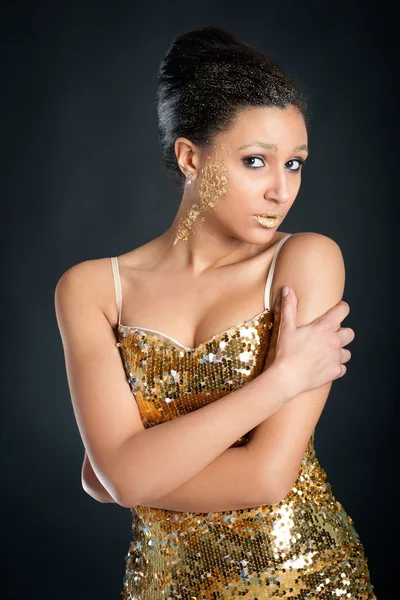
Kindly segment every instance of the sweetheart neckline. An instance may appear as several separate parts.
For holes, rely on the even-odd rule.
[[[228,332],[232,329],[242,326],[248,323],[253,321],[259,317],[263,315],[268,313],[272,313],[271,309],[267,308],[250,318],[229,327],[219,332],[218,332],[208,339],[200,343],[196,346],[192,348],[187,347],[182,344],[177,340],[159,331],[147,328],[130,325],[126,325],[119,323],[116,330],[125,329],[130,329],[136,331],[141,331],[148,332],[154,335],[155,334],[162,337],[165,340],[172,342],[172,344],[188,352],[197,352],[199,349],[207,344],[212,342],[215,338]]]

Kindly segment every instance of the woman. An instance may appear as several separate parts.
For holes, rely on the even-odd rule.
[[[334,496],[314,452],[314,431],[334,380],[344,376],[351,352],[345,348],[354,338],[354,330],[340,326],[350,309],[341,299],[346,281],[342,254],[336,242],[320,233],[285,233],[278,230],[299,192],[302,166],[307,157],[306,103],[295,82],[280,66],[221,28],[208,27],[176,36],[160,67],[157,96],[160,138],[164,169],[177,180],[182,197],[176,218],[164,234],[122,256],[81,262],[64,273],[56,287],[56,311],[64,346],[69,384],[75,415],[87,453],[81,475],[86,491],[101,502],[115,502],[132,510],[134,535],[127,555],[122,597],[126,600],[249,598],[375,598],[363,547],[349,517]]]

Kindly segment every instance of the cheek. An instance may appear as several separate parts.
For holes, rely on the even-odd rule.
[[[263,181],[262,177],[256,177],[255,174],[249,173],[245,167],[232,169],[228,170],[228,186],[230,189],[230,194],[250,197],[255,194],[259,194],[261,190],[265,188],[265,178]]]
[[[291,192],[291,195],[293,196],[293,200],[295,198],[300,188],[301,184],[301,175],[291,175],[289,179],[289,184]]]
[[[265,182],[255,178],[249,178],[243,170],[238,169],[228,170],[227,182],[229,190],[227,195],[220,199],[220,204],[221,218],[229,220],[234,220],[248,216],[252,211],[254,204],[265,192]]]
[[[248,216],[251,204],[249,197],[248,190],[247,191],[247,196],[245,190],[231,188],[230,193],[220,200],[219,207],[219,215],[222,221],[232,224],[243,219]]]

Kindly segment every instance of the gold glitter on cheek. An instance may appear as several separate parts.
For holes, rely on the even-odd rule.
[[[200,201],[192,204],[188,211],[187,215],[181,219],[173,245],[183,238],[186,243],[191,232],[194,233],[193,223],[201,216],[200,222],[204,222],[205,218],[204,213],[208,211],[217,210],[217,206],[216,201],[221,197],[229,193],[228,182],[228,169],[222,153],[231,154],[231,149],[228,144],[222,143],[214,156],[208,156],[205,165],[201,170],[201,177],[199,195]]]

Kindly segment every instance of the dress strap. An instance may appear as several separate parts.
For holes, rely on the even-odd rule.
[[[275,265],[280,249],[284,243],[293,233],[289,233],[283,238],[279,241],[276,247],[268,274],[265,287],[264,298],[264,310],[270,309],[271,297],[270,298],[271,293],[271,289]]]
[[[118,327],[120,324],[121,319],[122,303],[122,293],[120,276],[119,269],[118,261],[118,257],[111,257],[112,270],[113,274],[115,292],[116,298],[116,302],[118,309]]]

